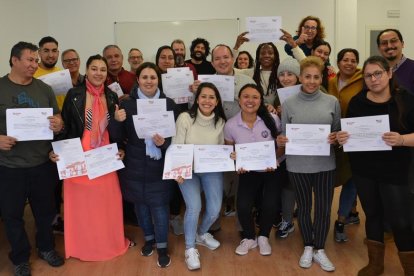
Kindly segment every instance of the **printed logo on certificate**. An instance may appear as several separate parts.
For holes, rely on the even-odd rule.
[[[163,179],[176,179],[180,176],[185,179],[192,179],[193,159],[194,144],[171,144],[167,150],[165,155],[163,175]]]

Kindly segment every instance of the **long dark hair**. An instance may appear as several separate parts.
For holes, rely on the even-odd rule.
[[[136,76],[138,79],[140,75],[143,70],[143,69],[148,68],[152,69],[156,72],[158,79],[158,86],[161,91],[162,91],[162,84],[161,75],[161,71],[157,65],[151,62],[144,62],[137,68],[136,72]]]
[[[166,49],[172,50],[170,51],[173,53],[174,61],[174,68],[176,65],[176,56],[175,52],[172,48],[171,46],[165,45],[160,47],[159,47],[157,51],[156,56],[155,63],[158,67],[159,69],[159,58],[161,54],[161,52]]]
[[[213,108],[215,127],[220,118],[225,122],[227,120],[224,111],[220,94],[217,88],[213,83],[205,82],[199,85],[196,92],[194,99],[194,103],[190,109],[189,108],[188,112],[191,118],[194,118],[193,123],[195,123],[199,107],[199,105],[197,101],[201,93],[204,88],[209,88],[213,90],[218,101],[218,102],[215,108],[214,109]]]
[[[249,61],[248,68],[253,68],[254,66],[254,60],[250,53],[247,51],[240,51],[238,55],[235,60],[234,67],[238,69],[241,69],[238,66],[238,57],[243,54],[246,54],[248,57]]]
[[[273,138],[276,138],[278,133],[277,132],[276,124],[274,119],[269,112],[266,107],[264,103],[264,95],[262,87],[260,85],[252,84],[246,84],[241,88],[239,92],[238,97],[240,99],[242,93],[245,89],[250,88],[251,88],[257,91],[260,95],[260,103],[259,107],[257,111],[257,116],[258,116],[263,120],[265,125],[270,131]]]
[[[271,48],[273,49],[275,58],[272,67],[271,74],[269,78],[269,84],[267,88],[267,91],[265,91],[265,95],[269,95],[269,91],[275,93],[277,88],[277,70],[280,63],[280,60],[279,53],[275,45],[271,42],[266,42],[268,43],[263,43],[258,46],[256,52],[255,64],[255,68],[254,72],[253,79],[259,87],[260,85],[261,87],[261,77],[260,72],[261,74],[260,67],[261,67],[260,60],[260,52],[263,47],[267,45],[272,47]]]
[[[328,57],[328,58],[324,65],[325,65],[325,67],[322,72],[322,86],[327,90],[328,90],[329,80],[329,73],[328,66],[327,66],[329,63],[329,56]],[[327,46],[329,50],[329,55],[331,54],[331,48],[330,44],[326,41],[322,40],[319,40],[315,42],[312,47],[312,52],[313,52],[320,46]]]
[[[393,74],[389,81],[389,85],[391,98],[395,101],[397,107],[398,119],[398,124],[401,129],[407,129],[403,121],[403,117],[405,112],[404,103],[401,95],[401,91],[399,86]],[[362,70],[364,74],[367,65],[372,64],[378,65],[380,67],[387,73],[390,73],[391,68],[388,62],[384,57],[380,56],[371,56],[364,62]],[[364,89],[368,90],[366,83],[364,77]]]

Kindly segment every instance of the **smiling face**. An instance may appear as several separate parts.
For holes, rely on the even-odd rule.
[[[248,87],[241,91],[239,98],[239,104],[242,111],[242,112],[250,114],[256,114],[260,106],[261,102],[261,97],[260,92],[255,89],[251,87]]]
[[[12,71],[14,72],[20,77],[26,80],[32,79],[32,78],[38,67],[38,60],[39,62],[38,53],[34,51],[27,49],[25,49],[21,51],[21,55],[20,58],[16,57],[12,57]]]
[[[217,98],[214,90],[208,87],[203,87],[199,95],[196,100],[199,107],[200,112],[205,116],[210,116],[213,112],[218,103],[219,102]]]
[[[109,47],[111,48],[107,48],[103,54],[108,63],[109,68],[108,69],[113,75],[117,75],[121,70],[123,63],[123,56],[121,50],[115,47]]]
[[[319,88],[322,82],[322,73],[318,67],[314,66],[311,65],[303,69],[299,77],[299,79],[302,84],[302,91],[306,93],[311,94],[317,91]]]
[[[223,46],[218,46],[213,50],[212,59],[212,64],[218,75],[232,75],[233,73],[233,66],[234,60],[232,54],[227,47]]]
[[[297,76],[293,73],[288,71],[283,71],[285,72],[281,72],[278,76],[278,78],[283,87],[287,87],[291,86],[296,85],[298,80]]]
[[[67,69],[71,72],[69,73],[74,73],[79,72],[80,62],[79,57],[76,52],[72,51],[67,51],[62,57],[62,64],[64,69]]]
[[[357,63],[357,59],[354,53],[352,52],[346,52],[343,57],[339,62],[338,60],[338,66],[340,74],[347,78],[349,78],[353,76],[356,71],[358,62]]]
[[[107,67],[104,61],[96,59],[91,62],[87,68],[86,75],[87,79],[92,85],[96,87],[100,87],[105,81],[107,76]]]
[[[42,66],[46,68],[53,68],[56,64],[58,60],[59,54],[58,46],[56,43],[52,42],[48,42],[43,44],[43,45],[39,50],[39,54]]]
[[[261,47],[259,55],[259,60],[262,70],[266,70],[270,71],[272,68],[273,64],[275,61],[275,53],[273,49],[270,45],[266,44]]]
[[[319,46],[313,50],[312,51],[312,55],[321,58],[324,63],[326,63],[328,61],[330,53],[330,50],[328,46],[326,45],[321,45]]]
[[[141,91],[148,97],[153,97],[157,91],[158,87],[158,78],[157,74],[155,70],[151,68],[144,68],[138,77],[138,84]]]
[[[313,41],[317,34],[317,22],[314,20],[308,20],[304,22],[303,28],[304,32],[307,36],[307,40],[309,41]]]
[[[400,60],[402,56],[402,50],[404,47],[404,42],[401,41],[398,36],[394,31],[390,31],[388,32],[384,32],[379,39],[379,48],[378,48],[381,55],[389,61]]]
[[[243,54],[239,54],[239,56],[237,58],[237,63],[238,69],[245,69],[249,68],[249,56],[245,53],[241,53]]]

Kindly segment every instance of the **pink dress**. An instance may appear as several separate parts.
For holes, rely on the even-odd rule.
[[[124,233],[122,204],[122,200],[118,177],[116,171],[91,180],[86,176],[65,179],[64,184],[64,234],[66,258],[74,257],[84,261],[103,261],[108,260],[123,254],[127,251],[129,244],[129,240],[125,238]],[[82,139],[82,145],[84,151],[90,150],[90,131],[85,128]],[[105,130],[102,145],[109,145],[109,135]]]

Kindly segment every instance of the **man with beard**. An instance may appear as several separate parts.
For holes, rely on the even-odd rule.
[[[193,72],[194,80],[196,80],[198,76],[195,67],[191,63],[185,62],[186,49],[183,40],[179,39],[175,39],[171,44],[171,48],[174,50],[176,58],[175,63],[176,63],[176,67],[189,67],[192,72]]]
[[[196,38],[196,39],[192,41],[191,48],[190,46],[191,59],[184,61],[187,63],[192,64],[195,68],[198,75],[203,74],[212,74],[216,73],[214,68],[209,61],[206,60],[207,56],[208,56],[210,51],[209,42],[206,40],[202,38]]]
[[[56,66],[59,56],[58,43],[56,39],[50,36],[47,36],[42,38],[39,42],[39,47],[38,54],[39,52],[40,62],[38,68],[33,76],[36,78],[51,73],[62,70],[62,69]]]
[[[131,48],[128,54],[128,62],[130,65],[130,72],[134,74],[135,76],[137,68],[143,63],[143,55],[141,51],[139,49],[135,48]]]
[[[402,35],[399,30],[395,29],[385,29],[378,34],[377,39],[377,43],[378,49],[381,55],[388,60],[388,62],[393,71],[393,74],[396,76],[398,84],[403,87],[409,92],[414,94],[414,60],[410,59],[403,55],[402,50],[404,47],[404,41]]]

